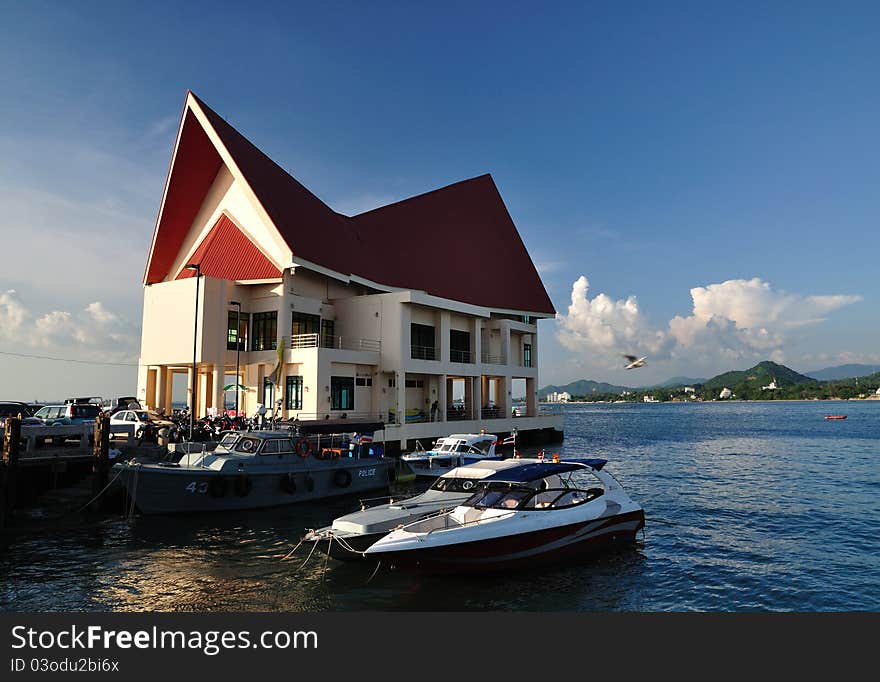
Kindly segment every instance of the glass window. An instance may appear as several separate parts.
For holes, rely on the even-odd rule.
[[[325,348],[331,348],[335,347],[335,320],[325,320],[321,320],[321,346]]]
[[[277,311],[270,312],[256,313],[253,316],[253,321],[252,330],[253,336],[252,351],[275,350],[277,346]]]
[[[43,419],[47,418],[48,415],[51,408],[45,407],[37,411],[38,412],[34,415],[37,417]]]
[[[279,441],[279,453],[289,453],[295,451],[293,441],[286,439]]]
[[[241,438],[234,448],[235,452],[251,454],[255,452],[260,442],[258,439],[250,438]]]
[[[532,367],[532,348],[531,344],[523,344],[523,367]]]
[[[472,479],[449,478],[439,477],[431,487],[432,490],[444,492],[471,492],[477,483]]]
[[[436,360],[435,339],[435,329],[433,326],[411,323],[411,356],[413,359]]]
[[[294,312],[292,315],[291,335],[318,334],[320,327],[320,316],[311,314]]]
[[[285,404],[285,408],[289,410],[301,410],[303,406],[303,376],[286,376]]]
[[[356,386],[372,386],[372,377],[356,377]]]
[[[279,440],[268,440],[264,442],[261,452],[261,454],[277,454],[279,451]]]
[[[453,362],[471,362],[470,341],[470,333],[458,330],[450,330],[450,360]]]
[[[237,310],[230,310],[228,313],[227,336],[227,350],[236,350],[236,341],[238,344],[238,349],[242,351],[247,351],[247,340],[250,315],[247,313],[241,313],[239,319]]]
[[[341,377],[331,376],[331,409],[336,410],[354,410],[354,377]]]

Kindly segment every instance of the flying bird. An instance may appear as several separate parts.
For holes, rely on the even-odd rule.
[[[633,355],[624,354],[623,357],[627,359],[628,363],[625,367],[626,370],[642,367],[646,364],[646,356],[639,358]]]

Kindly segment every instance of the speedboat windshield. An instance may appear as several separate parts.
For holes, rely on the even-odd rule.
[[[221,439],[216,448],[228,451],[232,451],[233,447],[236,442],[240,437],[240,434],[234,433],[226,433]]]
[[[470,492],[474,490],[477,482],[469,478],[455,478],[439,477],[429,489],[442,492],[460,493],[458,492]]]
[[[533,496],[535,490],[524,487],[505,485],[482,485],[469,499],[462,503],[463,506],[482,508],[515,509],[524,501]]]

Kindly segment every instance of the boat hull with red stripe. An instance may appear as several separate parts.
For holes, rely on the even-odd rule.
[[[586,556],[606,550],[617,545],[634,544],[637,534],[644,526],[644,512],[639,510],[626,514],[537,531],[474,541],[448,546],[385,553],[374,556],[384,564],[396,569],[435,573],[476,572],[531,568],[567,559]]]

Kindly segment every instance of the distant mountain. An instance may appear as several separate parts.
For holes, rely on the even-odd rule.
[[[565,385],[549,385],[539,390],[537,395],[541,401],[546,398],[547,394],[554,392],[567,392],[574,396],[588,396],[592,394],[618,394],[632,389],[628,387],[614,385],[602,382],[598,382],[590,380],[578,380]]]
[[[798,373],[788,367],[769,361],[764,361],[751,368],[743,371],[731,371],[716,376],[704,382],[704,390],[720,389],[726,387],[736,391],[736,387],[746,387],[753,388],[766,385],[775,380],[776,384],[779,388],[814,381],[812,378]]]
[[[676,376],[678,377],[673,377],[660,384],[656,384],[651,388],[669,388],[681,386],[691,386],[703,384],[707,381],[705,378],[695,378]]]
[[[837,380],[850,378],[863,377],[880,372],[880,365],[852,364],[843,365],[807,372],[806,376],[822,381]]]

